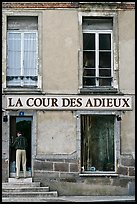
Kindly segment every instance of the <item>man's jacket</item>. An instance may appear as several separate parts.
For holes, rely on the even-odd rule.
[[[28,146],[26,138],[21,135],[22,136],[17,137],[14,142],[11,146],[15,148],[15,149],[19,149],[26,150],[27,146]]]

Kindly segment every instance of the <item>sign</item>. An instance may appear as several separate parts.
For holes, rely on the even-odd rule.
[[[19,111],[19,116],[24,116],[24,112],[22,110],[20,113]]]
[[[15,96],[7,96],[7,101],[6,108],[12,110],[34,109],[41,110],[132,110],[132,99],[131,97],[121,96],[89,96],[67,95],[62,96],[50,95],[41,95],[33,96],[35,95],[29,96],[17,96],[13,95]]]

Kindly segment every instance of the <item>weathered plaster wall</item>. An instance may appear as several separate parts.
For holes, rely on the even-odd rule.
[[[121,152],[123,155],[123,153],[127,154],[131,154],[135,153],[135,112],[133,111],[127,111],[129,112],[125,112],[125,114],[123,114],[121,125]],[[133,104],[133,107],[135,107],[135,104]],[[134,101],[134,96],[133,99]]]
[[[76,149],[76,129],[75,124],[76,124],[74,116],[73,116],[72,112],[64,111],[46,111],[44,112],[39,112],[38,115],[38,123],[37,121],[38,127],[38,132],[37,137],[38,135],[37,142],[37,154],[71,154],[75,153]]]
[[[64,10],[48,10],[43,12],[42,33],[42,55],[43,63],[42,61],[43,73],[43,91],[46,91],[46,93],[69,93],[74,94],[72,93],[77,93],[78,85],[78,51],[79,47],[78,36],[78,25],[77,12],[69,10],[70,11]]]
[[[123,10],[118,12],[119,38],[119,79],[120,91],[125,94],[130,94],[133,98],[133,110],[134,110],[135,106],[134,100],[135,86],[135,15],[134,10],[126,11]],[[122,118],[121,127],[121,153],[123,153],[128,154],[128,153],[132,154],[132,152],[135,152],[135,111],[129,111],[124,114]]]
[[[134,94],[135,92],[135,12],[134,10],[126,11],[123,10],[118,12],[119,38],[119,79],[120,89],[123,93],[128,94],[126,93]]]

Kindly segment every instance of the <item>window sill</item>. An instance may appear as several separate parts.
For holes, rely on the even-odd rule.
[[[79,176],[85,176],[83,177],[88,176],[118,176],[118,174],[114,172],[114,173],[111,172],[107,173],[99,172],[101,173],[89,172],[91,173],[87,172],[89,173],[84,172],[82,173],[80,173]]]
[[[3,92],[7,94],[22,94],[20,93],[27,94],[29,93],[34,94],[38,94],[42,92],[42,90],[35,87],[31,88],[9,88],[3,89]]]
[[[93,88],[89,87],[90,88],[87,87],[85,88],[81,88],[80,91],[81,94],[93,94],[91,93],[95,94],[99,94],[97,93],[102,94],[107,94],[118,93],[118,89],[110,87],[104,87],[106,88],[102,87],[91,87]]]

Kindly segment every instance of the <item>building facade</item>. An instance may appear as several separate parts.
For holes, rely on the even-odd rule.
[[[10,143],[15,140],[17,130],[21,130],[27,139],[29,146],[27,150],[27,176],[32,178],[33,181],[40,181],[44,187],[47,183],[51,188],[56,189],[63,195],[79,195],[103,194],[111,195],[112,193],[109,189],[115,189],[115,194],[121,195],[128,194],[129,190],[130,184],[134,183],[135,171],[135,79],[135,51],[134,47],[135,39],[135,7],[134,2],[39,2],[7,2],[3,2],[2,7],[2,125],[2,181],[7,183],[9,178],[15,177],[15,150],[10,147]],[[108,186],[106,192],[102,192],[99,188],[99,186]],[[93,190],[94,185],[97,185],[97,191]]]

